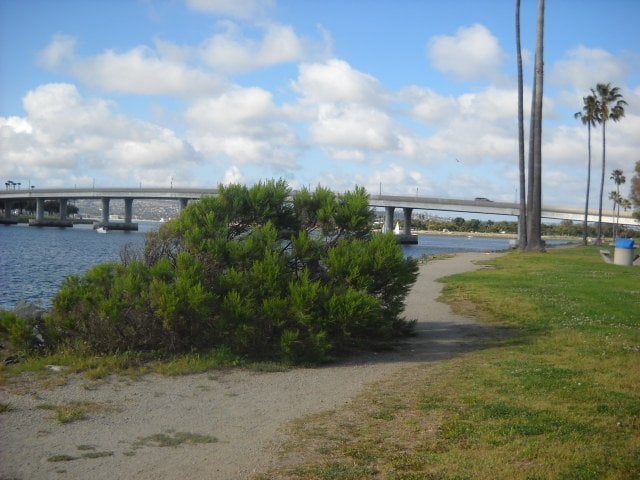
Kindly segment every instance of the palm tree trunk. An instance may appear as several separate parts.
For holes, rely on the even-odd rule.
[[[543,250],[544,246],[541,237],[541,211],[542,191],[541,186],[542,164],[542,121],[543,79],[544,67],[543,62],[544,40],[544,0],[539,0],[538,5],[537,31],[536,38],[535,86],[534,91],[533,134],[534,139],[533,152],[533,190],[530,195],[531,203],[529,210],[530,214],[527,218],[527,250]]]
[[[597,237],[596,244],[601,245],[603,241],[602,234],[602,219],[603,197],[604,190],[605,172],[606,157],[605,153],[606,145],[606,120],[602,120],[602,166],[600,188],[599,209],[598,218]]]
[[[532,215],[533,199],[534,163],[534,152],[535,136],[534,132],[535,120],[535,103],[536,81],[536,76],[534,75],[532,90],[532,94],[530,110],[529,137],[528,152],[527,175],[527,188],[526,192],[527,196],[526,203],[526,214],[525,218],[526,222],[526,231],[527,239],[526,246],[528,247],[530,238],[529,235],[529,219]]]
[[[588,161],[587,182],[586,193],[585,208],[583,228],[583,243],[586,247],[587,243],[588,231],[588,214],[589,202],[591,175],[591,123],[588,123]]]
[[[519,150],[519,200],[520,204],[519,208],[518,229],[518,246],[520,250],[524,250],[527,244],[526,219],[526,183],[525,166],[524,133],[523,90],[523,73],[521,49],[520,18],[520,0],[516,0],[516,33],[517,55],[518,89],[518,128]]]

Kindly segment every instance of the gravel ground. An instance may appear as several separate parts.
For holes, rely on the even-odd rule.
[[[284,439],[284,428],[289,421],[311,414],[340,407],[360,393],[365,385],[419,363],[438,361],[474,347],[481,338],[490,338],[491,330],[466,318],[454,315],[447,306],[436,301],[441,291],[440,277],[477,268],[475,261],[492,257],[497,254],[466,253],[422,265],[418,280],[407,300],[406,317],[418,319],[417,335],[393,352],[365,355],[326,367],[293,369],[285,372],[259,373],[240,370],[220,371],[177,377],[149,375],[137,380],[112,378],[96,385],[80,377],[73,377],[66,385],[49,389],[33,387],[33,391],[17,393],[2,387],[0,401],[11,404],[12,409],[0,415],[0,479],[36,480],[41,479],[202,479],[229,480],[246,479],[276,464],[278,449]],[[64,424],[57,421],[52,406],[84,401],[95,407],[86,419]]]

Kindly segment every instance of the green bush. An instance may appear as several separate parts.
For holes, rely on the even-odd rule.
[[[401,317],[404,299],[417,275],[416,261],[405,259],[393,236],[371,234],[372,216],[365,189],[359,188],[339,196],[324,188],[292,194],[285,181],[263,182],[250,188],[238,185],[221,186],[217,197],[206,197],[189,205],[176,220],[164,224],[159,231],[148,236],[143,255],[129,255],[123,262],[99,265],[83,276],[67,278],[56,298],[47,322],[56,342],[100,352],[150,349],[171,352],[225,347],[236,353],[254,358],[318,362],[326,359],[337,350],[365,345],[370,341],[391,339],[407,332],[412,325]]]
[[[11,343],[14,348],[18,350],[27,352],[33,350],[37,344],[36,333],[34,326],[30,321],[17,315],[11,311],[0,310],[0,338]]]

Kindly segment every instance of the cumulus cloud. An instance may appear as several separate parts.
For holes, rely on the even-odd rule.
[[[184,62],[185,54],[178,55],[179,49],[168,42],[159,42],[159,49],[154,49],[144,46],[138,46],[122,53],[109,50],[95,56],[81,57],[75,51],[75,41],[72,37],[57,35],[52,41],[39,55],[41,64],[51,69],[58,70],[73,75],[85,84],[113,92],[147,95],[165,95],[190,96],[219,91],[223,83],[220,77],[201,69],[192,67]],[[163,53],[169,56],[164,58]]]
[[[388,162],[373,170],[353,172],[347,174],[330,171],[323,172],[321,184],[329,187],[336,191],[345,191],[353,189],[356,185],[365,187],[369,193],[374,194],[407,194],[415,195],[417,188],[420,195],[428,195],[432,190],[432,184],[429,178],[419,171],[396,162]]]
[[[484,26],[479,24],[475,24],[469,27],[462,27],[458,29],[455,35],[451,36],[442,35],[433,37],[429,42],[427,48],[428,57],[435,68],[458,79],[463,80],[493,79],[497,77],[505,56],[497,38]]]
[[[243,88],[237,87],[233,89],[218,96],[200,100],[194,103],[185,113],[186,118],[192,125],[196,125],[200,128],[206,130],[242,132],[243,131],[261,129],[265,121],[277,115],[277,109],[273,101],[272,94],[266,90],[257,87]]]
[[[8,160],[2,168],[12,168],[45,178],[53,184],[58,179],[68,182],[70,178],[85,174],[87,170],[100,173],[103,178],[119,179],[119,183],[129,183],[134,179],[149,183],[150,176],[175,169],[177,165],[188,166],[198,162],[198,156],[192,147],[170,130],[147,122],[133,120],[114,113],[111,104],[101,99],[84,98],[73,84],[45,84],[28,93],[23,100],[26,117],[0,118],[3,157]]]
[[[392,131],[391,120],[387,114],[379,110],[355,105],[341,106],[333,104],[325,104],[320,106],[317,119],[310,129],[311,140],[318,145],[333,147],[359,148],[373,150],[385,150],[396,147]]]
[[[383,89],[380,83],[375,77],[354,69],[345,61],[338,59],[331,59],[322,63],[302,64],[299,69],[299,76],[293,83],[293,87],[302,97],[310,102],[321,103],[350,102],[377,104],[384,98]]]
[[[295,166],[295,156],[298,141],[293,131],[283,118],[278,107],[274,104],[271,92],[256,87],[246,88],[237,87],[219,96],[197,100],[185,113],[185,118],[190,127],[189,137],[195,146],[208,155],[222,155],[239,163],[249,163]]]
[[[285,110],[291,117],[305,122],[308,126],[309,140],[311,144],[321,146],[334,159],[340,160],[363,161],[370,157],[370,152],[396,151],[399,147],[396,126],[389,113],[389,103],[391,99],[375,77],[352,68],[347,62],[337,59],[332,59],[321,63],[301,64],[298,77],[292,84],[293,89],[299,96],[296,104],[287,106]]]
[[[303,42],[297,35],[292,27],[287,25],[268,24],[265,29],[264,37],[258,41],[243,36],[233,24],[227,23],[227,31],[213,36],[204,43],[201,54],[206,63],[212,67],[228,73],[241,73],[282,63],[297,61],[303,58],[304,51]]]
[[[593,87],[598,83],[607,83],[620,84],[624,82],[627,74],[627,68],[623,58],[616,56],[605,50],[588,48],[581,45],[566,52],[564,56],[553,64],[550,70],[550,81],[566,88],[588,93],[589,89]],[[602,75],[606,71],[606,80]]]
[[[424,88],[415,86],[411,86],[401,91],[398,95],[399,99],[410,105],[413,113],[417,117],[428,123],[432,123],[437,124],[449,118],[457,105],[455,98],[448,96],[444,96],[429,88]]]
[[[400,92],[398,98],[409,106],[410,114],[416,119],[430,127],[430,134],[414,138],[407,136],[402,137],[402,149],[408,155],[428,163],[448,158],[457,157],[470,164],[489,158],[501,161],[511,161],[516,150],[517,104],[517,91],[514,89],[491,87],[472,93],[463,94],[455,97],[441,95],[430,89],[413,86]]]

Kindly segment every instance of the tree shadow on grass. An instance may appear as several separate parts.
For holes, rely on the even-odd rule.
[[[371,351],[355,353],[340,356],[333,365],[343,365],[389,363],[425,363],[443,360],[467,353],[496,347],[520,345],[528,343],[531,337],[541,333],[520,327],[477,323],[470,320],[464,321],[442,320],[444,321],[429,321],[416,323],[413,335],[389,344],[373,345]]]

